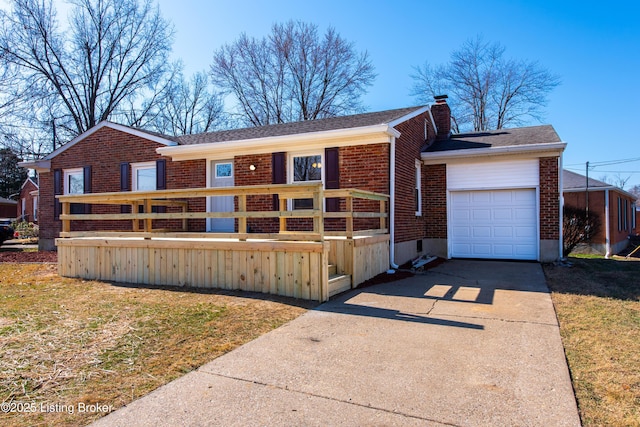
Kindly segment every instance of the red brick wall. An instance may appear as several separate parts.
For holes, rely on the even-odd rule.
[[[629,234],[634,234],[635,232],[632,228],[632,216],[631,206],[633,199],[625,195],[614,190],[609,190],[609,216],[611,244],[614,245],[620,242],[627,240]],[[598,215],[600,220],[600,230],[591,240],[592,243],[606,244],[606,238],[605,196],[605,190],[600,191],[589,191],[589,211]],[[585,192],[565,192],[564,197],[565,205],[583,209],[586,207],[586,197]],[[618,223],[618,198],[620,197],[622,201],[622,207],[624,210],[624,200],[627,200],[627,229],[620,230]]]
[[[557,157],[547,157],[539,159],[540,193],[540,240],[559,240],[559,222],[560,218],[559,209],[559,170]]]
[[[395,243],[421,239],[427,237],[434,237],[427,234],[426,227],[430,220],[427,210],[427,201],[429,197],[429,190],[426,186],[427,182],[425,176],[426,166],[422,165],[422,216],[416,216],[415,201],[415,161],[420,159],[420,153],[426,144],[425,135],[425,119],[428,129],[428,139],[432,139],[436,136],[427,112],[423,113],[395,127],[402,135],[396,140],[395,183],[396,200],[395,207],[396,226],[395,231]]]
[[[446,164],[439,164],[437,165],[427,165],[423,166],[423,210],[426,220],[426,237],[437,239],[447,239],[447,201]]]
[[[49,239],[57,237],[61,229],[61,222],[54,219],[54,199],[53,170],[58,169],[66,169],[92,166],[92,193],[120,191],[120,164],[124,162],[133,163],[153,161],[163,158],[154,151],[162,145],[152,141],[107,127],[103,127],[52,159],[50,172],[40,174],[40,190],[39,211],[40,234],[42,238]],[[204,187],[206,183],[205,160],[175,162],[167,159],[167,189]],[[72,230],[101,230],[120,229],[127,230],[131,228],[130,221],[101,221],[81,222],[72,222]],[[92,206],[92,213],[120,213],[120,206]],[[190,199],[189,211],[205,211],[205,198]],[[204,220],[189,220],[190,231],[204,231]]]
[[[237,186],[260,185],[269,184],[272,182],[272,154],[268,154],[236,156],[234,159],[234,165],[235,177],[234,184]],[[279,226],[279,222],[277,218],[266,218],[262,219],[248,219],[247,224],[249,231],[264,233],[273,233],[278,232]],[[247,211],[269,211],[273,210],[273,195],[266,196],[249,196],[247,199]],[[255,170],[250,169],[251,164],[255,166]]]

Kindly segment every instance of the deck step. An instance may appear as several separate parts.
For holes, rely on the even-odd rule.
[[[329,280],[329,297],[345,291],[351,289],[351,275],[340,275],[334,274],[336,275],[330,275]]]
[[[329,272],[329,276],[330,278],[333,276],[337,275],[337,266],[332,264],[329,264],[328,268]]]

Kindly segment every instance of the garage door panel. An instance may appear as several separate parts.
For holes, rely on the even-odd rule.
[[[450,193],[451,207],[450,206],[451,257],[519,259],[536,260],[538,255],[537,206],[535,189],[517,189],[519,190],[463,191]]]

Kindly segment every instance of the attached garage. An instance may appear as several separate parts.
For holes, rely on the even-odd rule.
[[[539,164],[537,159],[494,162],[451,164],[447,166],[449,258],[474,258],[528,260],[537,260],[539,256],[538,198],[539,178]]]

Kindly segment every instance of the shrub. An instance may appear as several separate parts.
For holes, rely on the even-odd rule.
[[[592,237],[598,233],[600,228],[600,219],[598,215],[592,212],[587,213],[586,209],[578,208],[565,205],[563,211],[563,257],[568,256],[575,247],[581,243],[590,241]]]
[[[23,222],[17,222],[13,224],[14,233],[14,237],[23,239],[24,238],[37,238],[39,234],[39,229],[38,225],[31,222],[21,221]]]

